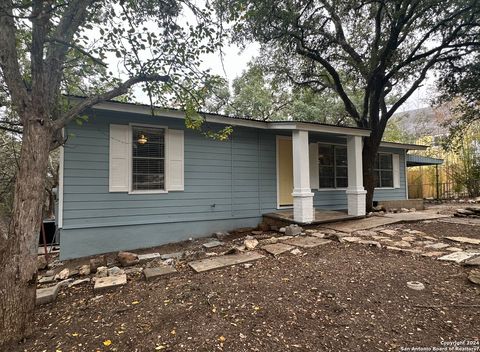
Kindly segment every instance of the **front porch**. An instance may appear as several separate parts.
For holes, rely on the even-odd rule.
[[[263,214],[263,222],[270,225],[281,226],[285,226],[290,224],[307,225],[316,225],[329,223],[355,219],[364,218],[364,215],[350,215],[345,211],[332,211],[320,209],[314,209],[314,216],[312,221],[306,222],[296,221],[294,218],[294,213],[293,209],[285,209],[270,213]]]

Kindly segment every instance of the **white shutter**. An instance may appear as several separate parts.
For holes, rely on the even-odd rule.
[[[184,130],[176,130],[168,129],[167,132],[168,139],[167,142],[167,158],[166,169],[167,175],[166,179],[167,187],[166,186],[167,191],[184,191]]]
[[[392,154],[393,172],[393,184],[394,188],[400,188],[400,163],[399,154]]]
[[[129,188],[129,169],[128,164],[130,148],[130,139],[129,137],[130,129],[128,125],[120,125],[110,124],[109,151],[109,192],[128,192]]]
[[[316,143],[310,143],[309,148],[309,158],[310,180],[310,188],[313,189],[318,189],[319,187],[319,179],[318,158],[318,144]]]

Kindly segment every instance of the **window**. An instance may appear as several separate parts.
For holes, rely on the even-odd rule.
[[[318,150],[319,168],[319,188],[343,188],[348,186],[347,151],[346,147],[319,144]]]
[[[393,158],[392,154],[380,153],[377,156],[375,163],[375,169],[374,169],[376,177],[376,187],[394,187],[393,172]]]
[[[132,191],[165,190],[165,130],[161,128],[157,128],[136,126],[132,126]]]

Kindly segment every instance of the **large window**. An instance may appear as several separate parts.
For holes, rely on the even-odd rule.
[[[393,160],[392,154],[380,153],[377,156],[375,163],[375,170],[374,168],[376,179],[376,187],[393,187],[394,183],[393,176]]]
[[[132,191],[161,190],[165,190],[165,130],[161,128],[144,127],[138,126],[132,126]]]
[[[343,188],[348,186],[347,151],[347,147],[329,145],[319,144],[318,148],[319,164],[319,188]]]

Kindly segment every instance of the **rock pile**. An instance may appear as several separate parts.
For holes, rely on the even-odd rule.
[[[463,217],[476,218],[480,218],[480,207],[464,207],[466,208],[459,209],[458,208],[454,214],[455,217]]]

